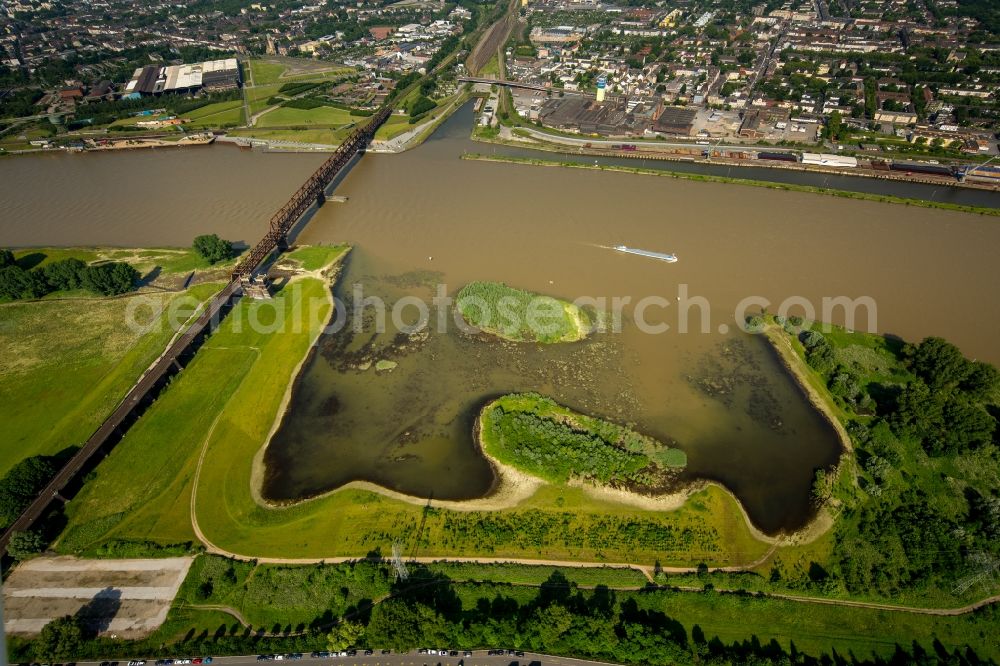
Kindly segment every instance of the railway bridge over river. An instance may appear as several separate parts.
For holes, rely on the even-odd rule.
[[[29,530],[43,517],[54,502],[65,501],[63,494],[73,482],[94,465],[100,452],[106,453],[111,445],[117,442],[173,375],[179,371],[238,298],[255,286],[254,278],[274,252],[287,249],[289,233],[312,205],[322,206],[325,201],[326,189],[357,155],[363,153],[377,130],[391,114],[392,107],[387,105],[375,113],[365,125],[358,127],[272,217],[266,234],[237,264],[226,287],[212,298],[197,319],[174,340],[133,386],[119,405],[58,472],[36,498],[0,536],[0,555],[5,554],[13,533]]]

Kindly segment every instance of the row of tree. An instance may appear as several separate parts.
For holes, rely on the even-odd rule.
[[[773,639],[764,642],[755,635],[730,643],[708,634],[698,625],[688,627],[666,613],[672,592],[665,590],[618,594],[602,586],[584,593],[557,571],[531,595],[505,587],[483,587],[475,606],[462,605],[457,588],[447,577],[416,568],[409,580],[395,583],[390,598],[379,603],[360,602],[326,631],[320,621],[298,634],[272,635],[247,627],[223,625],[211,636],[207,630],[196,636],[193,629],[178,645],[147,644],[148,656],[188,653],[234,654],[300,652],[370,647],[409,651],[424,647],[466,649],[505,648],[647,666],[698,664],[901,664],[984,664],[993,662],[980,658],[972,647],[950,650],[935,639],[928,650],[916,641],[909,647],[898,646],[891,658],[867,658],[863,655],[805,654],[796,648],[794,636],[788,649]],[[34,642],[30,655],[23,650],[12,656],[50,662],[96,656],[101,644],[88,642],[93,633],[84,614],[59,618],[49,623]],[[463,584],[464,592],[476,592],[474,584]]]
[[[31,298],[39,298],[51,292],[78,289],[84,289],[106,296],[122,294],[132,290],[141,276],[136,269],[125,262],[111,262],[89,265],[76,258],[70,258],[50,263],[40,268],[27,270],[18,265],[9,250],[0,250],[0,298],[13,300]]]

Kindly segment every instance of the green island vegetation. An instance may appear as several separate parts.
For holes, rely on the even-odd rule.
[[[813,193],[862,200],[971,213],[983,215],[1000,216],[1000,208],[955,204],[949,202],[910,198],[834,189],[821,187],[694,173],[639,167],[596,164],[501,155],[487,155],[476,153],[464,153],[461,159],[531,165],[536,166],[559,167],[605,171],[664,177],[695,181],[735,184],[789,191]]]
[[[848,653],[853,664],[898,663],[981,663],[1000,656],[996,644],[988,639],[997,621],[995,608],[953,617],[842,607],[718,591],[705,584],[696,592],[642,586],[642,581],[613,569],[582,569],[501,565],[465,570],[458,564],[412,565],[409,580],[395,580],[389,563],[379,558],[338,564],[282,565],[198,555],[163,625],[147,638],[128,641],[106,637],[90,638],[72,618],[53,621],[38,639],[10,638],[11,658],[28,663],[34,659],[165,657],[181,654],[228,654],[305,652],[369,647],[408,650],[428,645],[467,649],[505,647],[630,664],[754,664],[833,663]]]
[[[18,463],[42,455],[49,465],[86,440],[164,348],[176,331],[198,307],[221,287],[207,262],[190,250],[74,249],[41,248],[0,253],[16,262],[2,271],[15,269],[46,280],[46,288],[63,287],[37,300],[16,300],[0,304],[0,400],[5,406],[4,445],[0,450],[0,477],[13,473]],[[98,266],[127,266],[130,291],[138,284],[138,291],[112,297],[102,296],[99,287],[108,286],[111,293],[118,291],[115,281],[97,283],[91,275]],[[16,515],[25,504],[7,504],[4,499],[2,512],[10,521],[11,510]]]
[[[569,302],[519,289],[497,282],[475,281],[464,286],[457,295],[456,304],[461,315],[468,324],[486,332],[511,341],[551,343],[579,341],[589,334],[593,322],[589,313]]]
[[[528,393],[507,395],[492,401],[483,408],[480,415],[480,438],[483,450],[501,463],[510,465],[552,483],[563,484],[576,479],[642,492],[650,492],[665,488],[674,477],[676,469],[685,467],[687,460],[683,451],[670,447],[621,425],[575,412],[541,395]]]

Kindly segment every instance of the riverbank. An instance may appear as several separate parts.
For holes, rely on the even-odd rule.
[[[770,189],[812,193],[861,200],[962,212],[992,216],[1000,216],[1000,208],[969,206],[952,203],[900,197],[785,183],[781,183],[738,178],[636,167],[613,165],[587,164],[572,162],[499,155],[487,155],[476,153],[464,153],[461,159],[468,160],[517,164],[536,166],[571,168],[664,177],[703,182],[725,183],[758,187]]]
[[[560,134],[525,126],[512,128],[501,125],[501,136],[485,134],[479,129],[473,132],[472,139],[478,142],[559,154],[710,165],[732,167],[791,171],[816,174],[856,177],[877,180],[994,192],[1000,191],[1000,186],[986,182],[960,181],[952,177],[935,177],[904,172],[860,167],[847,169],[821,165],[754,159],[741,156],[727,156],[727,153],[741,155],[746,152],[776,150],[772,147],[747,144],[722,146],[722,151],[705,143],[673,144],[674,150],[658,150],[667,147],[664,143],[644,141],[581,139],[578,135]],[[803,146],[790,151],[801,152],[815,146]],[[782,153],[790,150],[785,148],[777,148]],[[622,149],[624,145],[636,148]]]

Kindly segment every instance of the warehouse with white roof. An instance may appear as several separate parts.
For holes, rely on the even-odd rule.
[[[189,93],[204,89],[212,91],[229,89],[239,87],[241,83],[239,64],[236,57],[190,64],[163,66],[152,65],[136,69],[132,78],[125,88],[125,94],[138,93],[145,95],[152,95],[166,93]]]

